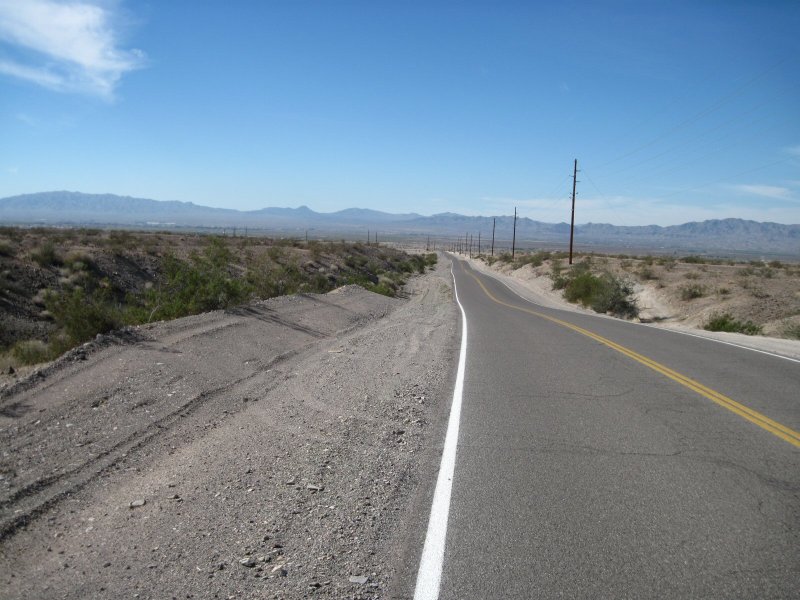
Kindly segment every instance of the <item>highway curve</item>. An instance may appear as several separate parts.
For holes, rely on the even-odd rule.
[[[436,515],[427,531],[426,552],[416,581],[416,598],[466,599],[473,598],[796,598],[800,587],[800,362],[608,318],[549,309],[524,301],[496,279],[480,274],[455,258],[453,268],[457,294],[464,311],[468,337],[453,481],[440,477],[440,487],[453,486],[445,520]],[[434,538],[446,531],[442,562],[437,564]]]

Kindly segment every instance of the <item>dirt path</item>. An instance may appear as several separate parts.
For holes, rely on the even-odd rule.
[[[84,355],[81,351],[45,377],[0,398],[0,570],[5,598],[142,598],[385,597],[395,587],[411,523],[426,517],[415,513],[427,491],[421,487],[435,451],[451,391],[457,323],[447,260],[433,271],[410,282],[408,300],[391,299],[350,286],[329,294],[278,298],[227,312],[216,312],[132,330],[123,339]]]

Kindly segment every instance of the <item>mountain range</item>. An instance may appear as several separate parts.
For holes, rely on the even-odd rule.
[[[17,225],[92,226],[174,229],[184,228],[226,230],[236,228],[272,234],[298,236],[306,232],[315,237],[341,235],[358,238],[377,230],[383,237],[429,237],[445,242],[469,233],[476,239],[481,232],[483,244],[490,239],[494,222],[498,246],[507,246],[512,236],[513,216],[484,217],[447,213],[425,216],[414,213],[395,214],[367,209],[352,208],[330,213],[316,212],[305,206],[294,208],[272,207],[248,211],[207,207],[188,202],[160,201],[107,194],[86,194],[78,192],[55,191],[21,195],[0,199],[0,223]],[[721,219],[670,226],[620,226],[592,223],[575,226],[575,237],[578,248],[622,251],[627,249],[728,254],[761,254],[800,258],[800,226],[738,219]],[[569,223],[547,223],[520,217],[517,221],[516,238],[521,246],[564,246],[569,240]]]

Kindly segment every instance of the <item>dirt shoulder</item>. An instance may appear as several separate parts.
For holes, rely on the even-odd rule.
[[[413,558],[406,555],[409,538],[419,537],[425,519],[416,513],[427,499],[426,485],[435,478],[435,455],[450,399],[458,322],[452,300],[449,261],[444,260],[433,270],[408,282],[406,300],[390,298],[350,286],[322,295],[290,296],[129,330],[125,335],[89,347],[50,372],[0,398],[0,528],[0,570],[5,598],[166,597],[199,598],[378,598],[403,587]]]
[[[651,326],[670,329],[682,333],[701,336],[793,358],[800,359],[800,340],[787,338],[788,332],[800,330],[800,270],[792,265],[778,267],[745,265],[680,263],[674,260],[637,259],[609,257],[591,257],[593,268],[609,272],[631,283],[640,313],[639,321]],[[520,267],[509,262],[496,261],[491,266],[483,259],[468,259],[473,268],[499,279],[523,298],[546,307],[597,314],[587,308],[566,302],[560,290],[552,290],[552,260],[546,260],[538,266],[527,264]],[[764,335],[753,336],[736,333],[706,331],[702,327],[714,314],[728,313],[741,320],[750,320],[763,327]]]

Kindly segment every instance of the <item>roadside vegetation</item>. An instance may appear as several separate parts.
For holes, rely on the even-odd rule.
[[[756,335],[762,333],[762,327],[750,321],[741,321],[736,319],[728,313],[713,315],[704,326],[704,330],[719,332],[727,332],[742,333],[748,335]]]
[[[605,313],[624,318],[632,318],[638,316],[638,308],[632,296],[633,290],[631,284],[607,271],[601,271],[598,275],[592,272],[592,260],[587,258],[582,261],[563,271],[559,267],[553,275],[553,289],[562,290],[565,300],[574,303],[578,303],[599,313]]]
[[[252,301],[296,293],[324,293],[343,285],[356,284],[374,292],[390,296],[400,295],[407,278],[436,264],[436,253],[411,255],[391,248],[357,243],[265,239],[80,229],[66,230],[0,228],[0,323],[3,331],[0,340],[0,367],[44,362],[103,333],[126,326],[176,318],[231,307]]]
[[[559,291],[565,300],[585,306],[596,311],[626,318],[638,317],[643,321],[673,323],[695,327],[800,340],[800,263],[776,260],[735,260],[697,255],[655,255],[576,253],[574,266],[566,265],[566,253],[546,250],[517,251],[513,258],[509,252],[496,252],[494,256],[479,256],[492,268],[510,274],[541,289],[543,285]],[[549,277],[550,285],[535,280]]]

